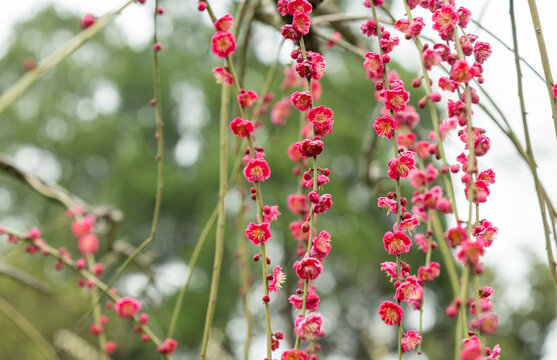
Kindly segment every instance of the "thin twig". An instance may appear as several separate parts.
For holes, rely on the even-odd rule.
[[[545,211],[546,205],[542,195],[541,186],[538,176],[530,138],[526,115],[527,114],[524,100],[522,78],[522,73],[519,59],[520,59],[518,47],[518,43],[516,31],[516,24],[514,10],[514,0],[510,0],[510,4],[509,8],[513,38],[514,54],[516,68],[518,87],[518,94],[525,137],[526,145],[526,152],[531,161],[532,162],[528,162],[534,179],[537,197],[543,224],[546,246],[546,250],[549,268],[552,275],[555,288],[557,291],[557,271],[553,255],[552,246],[550,238],[550,231]]]
[[[44,294],[50,294],[51,291],[49,287],[44,284],[44,281],[37,278],[17,268],[10,265],[4,263],[0,263],[0,274],[7,276],[24,284]]]
[[[42,335],[17,309],[12,306],[2,297],[0,297],[0,312],[2,313],[34,343],[39,350],[43,357],[49,360],[58,360],[59,358],[54,349],[46,339]]]
[[[242,196],[242,200],[240,204],[239,214],[237,227],[238,231],[237,239],[238,241],[238,260],[240,271],[240,277],[241,281],[240,294],[243,312],[246,323],[246,333],[244,343],[244,360],[249,360],[249,354],[251,343],[253,323],[251,311],[249,305],[249,294],[250,286],[249,277],[250,273],[249,268],[248,250],[246,245],[247,241],[243,230],[246,224],[245,217],[246,205],[245,200],[245,196]]]
[[[121,298],[109,291],[109,286],[88,270],[79,268],[78,268],[75,262],[70,258],[61,255],[59,251],[46,243],[35,240],[30,240],[29,243],[37,247],[43,254],[51,256],[75,271],[82,277],[89,281],[97,288],[107,294],[108,297],[113,301],[117,301]],[[138,315],[137,315],[129,319],[136,324],[141,324],[144,333],[148,335],[150,340],[157,346],[161,344],[161,340],[156,335],[148,325],[140,323]],[[5,227],[1,226],[4,230],[4,235],[13,236],[19,239],[24,239],[25,235]]]
[[[176,323],[178,319],[182,306],[184,298],[190,283],[199,255],[214,224],[217,218],[218,209],[221,197],[225,196],[229,188],[234,185],[236,181],[235,179],[239,173],[243,153],[239,152],[231,173],[227,183],[227,191],[220,196],[209,218],[203,228],[199,236],[187,266],[189,271],[184,284],[180,289],[172,315],[167,333],[169,338],[171,338],[174,332]]]
[[[101,31],[110,23],[112,19],[128,6],[136,1],[134,0],[128,0],[125,4],[116,10],[105,15],[97,20],[93,25],[82,31],[71,39],[61,48],[39,63],[38,67],[29,71],[25,74],[0,96],[0,115],[46,72],[68,57],[93,37]]]
[[[513,52],[513,49],[504,41],[498,36],[496,35],[485,27],[478,21],[471,18],[471,22],[475,24],[479,28],[484,31],[492,37],[507,49],[508,51]],[[520,56],[519,58],[527,67],[531,69],[531,70],[541,81],[545,83],[545,80],[541,74],[526,60],[522,57]]]
[[[163,185],[163,153],[164,149],[163,130],[162,110],[160,86],[160,72],[158,55],[158,51],[155,47],[155,44],[158,44],[157,35],[157,16],[158,0],[155,2],[154,19],[153,51],[154,67],[154,75],[153,79],[154,85],[155,114],[156,130],[155,137],[157,141],[157,153],[155,157],[157,164],[157,179],[155,197],[155,204],[154,208],[150,236],[142,242],[135,250],[118,268],[108,282],[108,287],[112,286],[116,280],[130,263],[147,247],[155,240],[160,213],[162,199]],[[99,302],[107,294],[104,292],[99,296]]]
[[[66,189],[56,183],[48,183],[34,174],[23,170],[16,165],[10,158],[4,155],[0,154],[0,170],[9,175],[21,181],[40,194],[50,199],[59,203],[68,209],[74,209],[80,207],[86,212],[94,214],[98,217],[104,218],[112,224],[121,222],[123,217],[122,212],[119,210],[109,206],[98,206],[94,207],[88,204],[77,196],[71,193]]]
[[[556,135],[557,137],[557,98],[553,94],[552,86],[554,85],[549,60],[543,34],[536,3],[536,0],[528,0],[529,7],[536,36],[541,59],[545,77],[545,81],[548,92]]]
[[[227,143],[228,117],[230,98],[230,87],[222,83],[221,94],[220,121],[219,130],[220,134],[219,147],[219,200],[217,208],[217,224],[215,248],[212,277],[210,289],[208,308],[206,314],[205,325],[203,335],[203,340],[201,350],[200,359],[205,359],[211,329],[218,295],[218,287],[222,262],[224,240],[225,214],[225,203],[224,196],[226,192],[227,184]]]

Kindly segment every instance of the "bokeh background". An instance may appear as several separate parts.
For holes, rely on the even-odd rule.
[[[155,186],[154,110],[147,104],[152,97],[152,0],[145,5],[131,5],[108,28],[51,71],[0,117],[0,153],[11,157],[21,169],[60,184],[92,205],[112,205],[125,215],[115,238],[138,246],[150,232]],[[331,182],[325,189],[334,196],[334,208],[319,220],[319,228],[326,228],[333,236],[333,251],[317,284],[327,336],[321,340],[323,359],[390,359],[394,348],[394,330],[382,325],[375,312],[380,302],[392,295],[391,287],[378,265],[388,260],[380,240],[393,221],[376,208],[376,198],[390,190],[390,182],[383,178],[391,150],[386,142],[374,142],[371,121],[379,109],[373,99],[373,84],[365,78],[361,59],[338,48],[323,50],[328,68],[323,80],[323,98],[318,102],[335,110],[335,127],[320,163],[332,169]],[[194,245],[217,200],[218,176],[217,151],[220,90],[209,70],[221,64],[209,50],[213,30],[206,14],[197,13],[195,1],[160,1],[166,12],[159,20],[159,38],[164,48],[160,54],[165,135],[165,185],[159,231],[155,245],[147,252],[148,267],[132,265],[117,283],[122,293],[139,297],[151,316],[154,329],[161,335],[167,326],[177,292],[189,270],[186,264]],[[495,287],[495,311],[500,317],[500,330],[488,339],[490,345],[501,344],[503,359],[557,359],[553,345],[557,342],[556,301],[545,262],[542,228],[532,179],[513,146],[482,113],[477,112],[474,123],[487,129],[493,146],[480,165],[498,173],[488,204],[481,206],[482,217],[488,218],[500,229],[498,239],[486,254],[487,269],[481,283]],[[71,271],[55,272],[52,259],[36,255],[32,257],[3,240],[0,244],[0,296],[24,315],[54,346],[62,359],[92,359],[96,342],[79,320],[90,303],[87,291],[76,287],[77,277]],[[79,18],[88,12],[99,16],[119,5],[111,1],[27,0],[3,4],[0,20],[0,91],[4,91],[24,73],[23,64],[27,58],[43,59],[79,32]],[[286,196],[297,189],[286,147],[297,139],[298,119],[294,114],[284,127],[274,127],[266,114],[257,140],[265,144],[272,177],[263,186],[265,204],[278,204],[283,215],[273,225],[269,253],[275,264],[282,264],[289,276],[285,289],[272,299],[273,327],[287,334],[282,350],[291,344],[292,310],[286,299],[296,286],[291,266],[295,258],[295,243],[287,228],[294,218],[286,209]],[[234,253],[237,247],[237,220],[241,203],[240,193],[234,188],[227,197],[226,251],[209,358],[232,359],[241,357],[245,328],[238,293],[239,273]],[[12,177],[0,172],[0,222],[22,231],[38,224],[48,242],[78,252],[62,207],[34,192]],[[526,95],[532,139],[542,181],[555,203],[556,143],[544,84],[524,67]],[[201,337],[207,300],[213,253],[212,232],[193,277],[176,332],[180,346],[176,359],[196,359]],[[443,315],[452,295],[445,274],[426,290],[423,355],[406,357],[438,360],[452,353],[454,322]],[[483,40],[492,42],[494,53],[485,66],[485,84],[522,140],[513,55],[484,32],[476,32]],[[244,87],[260,91],[269,66],[276,58],[280,36],[271,26],[253,23]],[[106,335],[120,344],[114,359],[153,359],[157,356],[152,345],[142,344],[130,325],[111,315]],[[507,43],[512,44],[507,2],[496,0],[470,5],[474,17]],[[1,359],[40,359],[37,349],[6,317],[0,314]],[[516,4],[521,53],[540,73],[541,67],[527,6]],[[260,283],[255,282],[250,297],[256,327],[250,359],[260,359],[264,345]],[[405,43],[392,55],[394,66],[408,84],[419,71],[414,47]],[[539,5],[551,59],[557,59],[557,43],[550,37],[557,29],[551,18],[557,5],[543,1]],[[285,45],[279,53],[281,68],[272,88],[277,100],[288,93],[280,89],[282,67],[288,64],[291,47]],[[15,270],[27,272],[47,288],[45,293],[6,275]],[[102,259],[110,264],[106,279],[122,259],[115,255],[114,246],[103,241]],[[347,14],[364,14],[360,1],[329,1]],[[214,5],[217,14],[232,13],[237,3],[227,0]],[[460,142],[455,134],[446,141],[450,158],[459,154]],[[420,251],[407,258],[414,270],[424,261]],[[431,121],[423,112],[420,133],[427,134]],[[404,324],[409,329],[417,326],[418,313],[413,313]],[[402,15],[402,8],[393,3],[393,13]],[[251,271],[258,280],[258,267],[251,263]],[[424,95],[413,90],[411,101]],[[360,21],[351,25],[357,35]],[[439,253],[432,258],[441,262]]]

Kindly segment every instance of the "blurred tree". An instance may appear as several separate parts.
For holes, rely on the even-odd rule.
[[[154,114],[148,103],[152,96],[152,59],[150,45],[131,48],[119,27],[113,25],[50,72],[4,114],[0,122],[0,152],[12,156],[17,165],[65,188],[93,205],[111,204],[125,214],[116,236],[138,246],[149,234],[155,191],[155,163]],[[390,184],[376,175],[390,155],[391,147],[374,144],[371,120],[378,110],[373,99],[373,84],[363,76],[362,60],[338,48],[324,51],[329,70],[322,81],[324,95],[318,102],[335,109],[335,130],[329,137],[321,165],[331,169],[331,181],[326,190],[335,196],[331,214],[318,221],[333,235],[333,253],[327,261],[326,274],[318,280],[328,335],[322,340],[324,358],[383,359],[396,345],[384,346],[394,337],[377,322],[376,310],[380,301],[393,291],[385,276],[379,272],[379,264],[387,259],[380,239],[390,224],[375,203],[377,196],[388,193]],[[139,296],[153,318],[153,326],[162,336],[167,326],[180,282],[185,274],[183,259],[188,260],[198,235],[217,201],[217,129],[220,91],[211,74],[212,67],[220,65],[208,49],[212,30],[194,8],[195,3],[168,3],[160,22],[162,92],[165,127],[165,186],[159,232],[150,253],[153,257],[152,273],[131,265],[118,283],[124,292]],[[2,245],[1,262],[31,273],[49,287],[48,295],[5,276],[0,276],[0,295],[30,320],[48,341],[53,342],[62,359],[78,359],[64,340],[77,336],[96,346],[87,325],[77,322],[90,304],[88,292],[75,286],[77,278],[71,271],[54,272],[52,259],[24,255],[21,247]],[[283,316],[275,329],[289,333],[293,314],[285,299],[295,288],[292,271],[296,243],[289,234],[288,223],[295,219],[287,210],[285,197],[297,187],[285,149],[298,138],[298,119],[292,115],[284,128],[272,125],[267,114],[257,138],[268,139],[266,147],[273,177],[262,185],[266,204],[278,204],[283,215],[273,225],[272,258],[281,263],[291,279],[273,304]],[[7,52],[0,62],[0,89],[4,90],[24,73],[23,64],[26,58],[42,59],[79,31],[79,20],[74,16],[49,7],[16,28]],[[502,344],[504,359],[537,359],[555,309],[546,271],[532,272],[532,307],[516,309],[509,307],[502,318],[501,336],[495,335],[489,342]],[[65,246],[75,255],[76,245],[63,209],[6,174],[0,172],[0,221],[23,230],[39,225],[46,240],[57,246]],[[227,199],[226,251],[216,316],[214,338],[222,338],[222,352],[240,356],[244,331],[238,294],[239,276],[234,255],[237,232],[234,221],[241,205],[236,190]],[[213,253],[211,240],[203,251],[176,330],[183,358],[194,359],[201,339]],[[425,316],[431,320],[425,331],[424,351],[430,359],[441,359],[452,350],[454,321],[441,315],[453,297],[444,273],[426,292]],[[120,344],[114,359],[152,359],[156,350],[141,343],[129,324],[111,315],[107,335]],[[38,351],[4,316],[0,316],[0,341],[3,359],[39,359]],[[262,45],[253,41],[248,49],[245,85],[259,92],[268,68],[252,49]],[[255,312],[255,334],[263,333],[258,294],[251,299]],[[279,89],[282,68],[272,87],[276,101],[287,94]],[[416,270],[425,259],[415,251],[407,261]],[[415,75],[395,66],[407,84]],[[431,121],[420,111],[425,134]],[[103,238],[103,253],[108,257],[110,244]],[[108,279],[116,267],[114,263],[103,277]],[[271,31],[256,23],[253,31]],[[412,98],[417,99],[424,95],[413,89]],[[439,253],[432,259],[442,262]],[[251,270],[258,280],[255,265]]]

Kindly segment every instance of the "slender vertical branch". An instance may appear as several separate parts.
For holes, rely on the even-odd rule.
[[[120,13],[128,6],[137,0],[129,0],[117,10],[111,12],[100,18],[90,27],[82,31],[71,39],[61,48],[46,58],[34,69],[28,72],[23,76],[0,96],[0,115],[29,88],[46,72],[68,57],[101,31]]]
[[[400,178],[396,178],[395,191],[397,204],[396,231],[401,230],[399,225],[401,221],[402,211],[402,197],[400,183]],[[397,336],[398,342],[397,346],[398,350],[398,359],[402,360],[402,339],[403,335],[402,322],[401,320],[398,324]],[[371,7],[373,19],[376,25],[377,38],[381,40],[382,36],[381,26],[379,22],[374,4],[372,2]],[[400,254],[396,256],[396,263],[397,281],[402,281],[401,260]],[[394,156],[395,158],[399,156],[399,148],[397,142],[397,135],[395,130],[392,137],[393,149]],[[388,74],[388,68],[385,64],[385,68],[383,72],[384,80],[384,86],[385,90],[389,90],[390,86]],[[381,56],[385,55],[383,49],[379,41],[378,41],[378,45]],[[389,109],[389,114],[392,118],[394,115],[393,111]],[[401,303],[399,299],[396,299],[397,305]]]
[[[516,24],[514,12],[514,0],[510,0],[510,7],[509,7],[512,31],[515,62],[517,76],[518,90],[518,94],[525,137],[526,147],[526,153],[531,160],[530,167],[534,179],[538,203],[540,208],[540,212],[543,224],[546,246],[546,250],[549,268],[553,278],[553,282],[557,291],[557,274],[550,236],[550,231],[546,214],[546,205],[542,195],[541,185],[538,177],[537,170],[530,139],[529,130],[527,122],[522,80],[522,75],[516,30]]]
[[[221,198],[223,198],[228,190],[236,181],[235,179],[239,173],[243,153],[239,152],[228,180],[226,191],[219,198],[209,218],[203,228],[199,236],[189,261],[188,264],[189,271],[184,284],[180,290],[173,310],[167,333],[167,338],[172,338],[178,318],[182,309],[182,305],[188,288],[196,266],[199,255],[217,218],[218,210]]]
[[[535,0],[528,0],[528,3],[534,28],[536,35],[539,50],[545,78],[546,85],[550,101],[552,114],[556,135],[557,137],[557,99],[554,97],[552,88],[554,84],[551,71],[549,60],[543,34],[540,20]]]
[[[246,323],[246,334],[244,342],[244,360],[249,360],[249,349],[250,351],[253,324],[251,311],[249,305],[249,292],[250,288],[249,277],[249,267],[248,252],[246,244],[247,240],[243,231],[245,224],[245,196],[242,196],[242,200],[240,204],[238,223],[238,252],[239,250],[238,258],[241,283],[240,294],[243,312]]]
[[[230,97],[230,86],[223,84],[221,90],[221,104],[219,128],[220,133],[219,148],[219,197],[217,225],[215,251],[209,301],[206,317],[200,356],[201,360],[205,359],[213,319],[217,301],[219,280],[222,263],[225,222],[225,202],[224,197],[227,185],[227,142],[228,116]]]
[[[459,284],[458,275],[454,261],[450,250],[444,237],[442,226],[438,213],[434,213],[433,218],[433,230],[438,244],[448,273],[453,294],[454,297],[458,297],[459,293]]]
[[[91,289],[92,293],[92,297],[91,300],[93,308],[93,316],[95,324],[100,325],[101,309],[99,301],[99,296],[98,289],[95,287]],[[103,331],[102,333],[98,334],[99,352],[100,357],[102,360],[109,359],[105,351],[106,337]],[[94,273],[95,260],[93,254],[87,254],[86,259],[87,265],[89,272]]]
[[[8,303],[3,297],[0,297],[0,312],[27,336],[36,346],[45,359],[50,360],[57,360],[59,359],[53,347],[49,343],[33,325],[15,308]]]
[[[430,100],[428,100],[428,109],[429,109],[436,138],[438,151],[443,166],[449,166],[446,158],[439,127],[439,117],[434,103]],[[416,46],[418,51],[421,64],[425,87],[428,98],[432,93],[429,74],[427,71],[422,54],[423,52],[423,46],[419,37],[413,37]],[[450,198],[451,208],[454,215],[456,224],[460,223],[456,205],[454,187],[449,173],[443,174],[446,190]],[[407,0],[404,0],[404,4],[407,16],[410,22],[413,23],[413,17]]]
[[[158,51],[161,49],[156,46],[158,44],[157,35],[157,16],[158,0],[155,1],[154,17],[153,52],[153,70],[154,74],[153,79],[155,110],[155,124],[156,128],[155,137],[157,141],[157,152],[155,158],[157,165],[157,178],[155,196],[155,202],[150,234],[148,238],[143,241],[135,250],[117,269],[114,274],[107,283],[107,287],[110,288],[125,269],[144,249],[151,245],[155,238],[159,219],[162,200],[163,188],[163,156],[164,148],[163,129],[162,110],[160,84],[160,73]],[[100,302],[106,294],[106,292],[102,292],[99,297]]]
[[[315,224],[315,214],[312,207],[308,218],[309,224],[307,247],[305,256],[310,257],[313,239],[313,235]],[[317,191],[318,187],[318,165],[317,158],[316,156],[312,158],[312,179],[313,177],[312,191]],[[301,311],[301,315],[305,317],[307,306],[307,298],[310,285],[310,280],[305,280],[304,283],[302,306]],[[300,49],[304,60],[307,60],[307,52],[304,40],[303,35],[299,39]],[[306,84],[309,93],[312,100],[310,107],[314,107],[312,86],[311,85],[311,79],[307,79]],[[295,348],[300,348],[300,337],[298,334],[295,341]],[[306,117],[302,116],[300,119],[300,127],[302,128]],[[315,129],[312,128],[313,135],[315,135]]]

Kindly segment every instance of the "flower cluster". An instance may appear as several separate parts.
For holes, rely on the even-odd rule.
[[[327,212],[333,204],[331,194],[321,193],[321,188],[329,182],[330,171],[317,165],[318,156],[325,150],[325,139],[333,130],[334,114],[332,109],[323,105],[317,105],[321,92],[319,81],[325,73],[326,67],[324,57],[316,51],[306,50],[302,37],[310,31],[312,5],[307,0],[278,0],[277,9],[283,16],[289,14],[293,16],[292,24],[284,25],[281,30],[282,36],[300,46],[290,53],[295,65],[285,71],[285,78],[282,89],[301,87],[303,89],[292,92],[289,98],[291,106],[300,111],[302,124],[301,139],[290,146],[288,153],[291,160],[296,163],[294,173],[301,176],[299,191],[288,196],[288,209],[300,219],[290,223],[290,230],[293,236],[298,242],[298,255],[300,259],[294,263],[295,271],[300,280],[298,290],[288,298],[294,309],[301,311],[295,322],[295,331],[297,339],[295,348],[284,352],[281,359],[298,359],[317,358],[319,346],[309,347],[302,352],[299,348],[299,340],[312,341],[324,335],[322,327],[323,320],[321,315],[317,312],[320,300],[312,281],[318,278],[323,271],[324,261],[331,249],[331,235],[325,229],[317,233],[316,216]],[[291,112],[286,101],[282,100],[272,109],[278,119],[279,110],[286,116]],[[304,189],[310,190],[306,195]]]
[[[482,273],[481,257],[494,240],[497,230],[488,220],[481,220],[478,213],[475,221],[469,218],[467,222],[460,219],[455,208],[451,174],[456,177],[461,171],[460,180],[464,185],[464,196],[470,201],[470,208],[479,211],[478,204],[486,202],[490,192],[490,187],[495,181],[495,173],[490,169],[479,171],[477,159],[485,155],[490,150],[490,140],[483,129],[472,125],[472,105],[479,103],[479,97],[471,85],[474,78],[479,84],[483,83],[483,65],[491,53],[490,43],[479,41],[477,35],[457,31],[466,28],[472,13],[464,7],[457,8],[453,2],[421,1],[407,1],[410,10],[420,6],[430,11],[433,28],[444,42],[423,45],[417,38],[414,42],[421,53],[421,60],[424,71],[423,76],[413,81],[411,86],[418,88],[425,84],[426,96],[418,101],[418,106],[423,109],[429,104],[434,130],[430,135],[430,139],[416,142],[416,135],[388,118],[378,118],[374,127],[379,135],[391,139],[397,129],[403,133],[396,136],[397,144],[404,152],[415,151],[421,161],[433,157],[442,161],[439,171],[431,163],[424,167],[402,156],[389,162],[389,177],[394,179],[408,177],[415,191],[412,197],[412,217],[427,224],[427,234],[415,234],[416,242],[424,252],[428,253],[426,264],[420,267],[416,279],[401,270],[402,278],[398,282],[395,298],[401,301],[424,296],[415,284],[433,280],[441,272],[439,263],[430,261],[429,252],[439,245],[433,241],[430,221],[435,212],[454,215],[456,224],[445,232],[445,238],[448,245],[456,250],[455,257],[465,265],[461,287],[461,294],[467,297],[469,284],[468,271],[478,275]],[[497,316],[488,312],[491,308],[490,296],[474,300],[455,298],[447,310],[447,315],[456,316],[460,308],[460,316],[465,316],[462,303],[473,303],[475,319],[470,322],[469,329],[477,330],[486,335],[493,333],[497,327]],[[460,94],[456,99],[447,99],[448,119],[438,120],[437,110],[433,104],[441,102],[443,95],[432,90],[433,81],[428,71],[444,63],[451,68],[449,77],[440,77],[437,82],[438,87],[449,97],[455,93]],[[423,18],[415,18],[407,11],[407,18],[395,21],[395,29],[405,34],[406,39],[416,38],[425,25]],[[442,141],[452,131],[456,131],[467,153],[462,152],[451,166],[445,157]],[[395,111],[405,103],[405,96],[400,90],[391,101],[384,104],[386,108]],[[477,359],[466,354],[479,345],[477,337],[466,339],[462,351],[462,358]],[[395,213],[402,206],[393,201],[397,194],[392,194],[378,204]],[[448,197],[443,194],[443,190],[434,183],[440,172],[446,179]],[[384,269],[393,277],[393,265],[384,265]],[[493,358],[498,357],[498,349],[486,352]],[[393,245],[395,253],[405,247]],[[395,236],[388,233],[385,237],[388,241]],[[456,52],[451,52],[451,41]],[[388,94],[378,96],[387,99]],[[468,334],[461,333],[462,338]]]
[[[88,289],[92,293],[96,293],[100,284],[104,285],[100,279],[104,271],[104,264],[94,262],[94,255],[99,249],[99,239],[94,233],[97,218],[91,214],[84,215],[83,208],[75,208],[67,211],[66,215],[74,220],[71,226],[71,231],[77,239],[77,248],[83,257],[74,260],[68,250],[64,247],[56,249],[51,246],[42,238],[40,230],[35,227],[24,235],[20,235],[0,227],[0,235],[7,235],[10,243],[16,244],[22,239],[26,243],[25,252],[32,255],[38,253],[55,258],[54,268],[59,271],[66,267],[72,268],[79,272],[83,277],[79,278],[77,285]],[[141,339],[144,343],[150,340],[157,341],[143,331],[148,324],[148,314],[139,312],[143,305],[136,299],[129,296],[119,297],[117,288],[112,288],[107,291],[110,298],[106,303],[106,310],[113,310],[118,317],[131,319],[134,323],[136,332],[141,335]],[[102,338],[103,349],[107,355],[113,355],[117,350],[117,342],[110,340],[106,341],[105,328],[109,321],[109,317],[100,311],[94,317],[94,321],[89,327],[89,331],[93,336]],[[166,339],[165,343],[170,341],[175,345],[168,349],[167,354],[172,354],[178,345],[175,339]],[[157,351],[161,352],[159,344]]]

